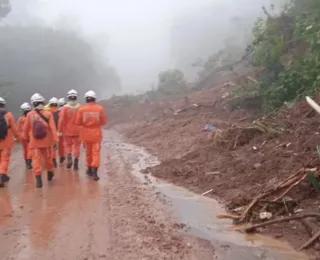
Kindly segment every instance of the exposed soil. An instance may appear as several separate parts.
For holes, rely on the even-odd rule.
[[[115,128],[122,133],[132,142],[143,146],[162,160],[160,165],[145,170],[150,174],[199,193],[214,189],[206,196],[213,196],[223,200],[230,209],[247,204],[256,196],[268,187],[272,187],[301,168],[320,168],[316,146],[320,141],[319,127],[320,117],[304,102],[299,102],[291,109],[284,108],[281,112],[260,120],[266,128],[265,132],[252,127],[252,115],[242,110],[227,112],[223,106],[224,102],[220,99],[224,89],[215,89],[211,93],[205,92],[205,98],[197,95],[191,97],[199,104],[208,104],[207,99],[212,99],[212,106],[187,107],[182,105],[182,112],[159,117],[155,116],[144,122],[137,120],[133,123],[129,122],[125,125],[118,124]],[[296,208],[303,212],[320,212],[319,194],[309,181],[304,181],[287,194],[298,203]],[[297,248],[310,237],[299,222],[285,224],[280,224],[261,231],[289,241]],[[205,123],[210,123],[221,131],[210,133],[203,131]],[[241,125],[241,128],[231,128],[234,124]],[[121,112],[125,114],[125,109]]]
[[[10,170],[11,178],[8,187],[0,190],[0,259],[6,260],[41,259],[81,260],[102,259],[188,259],[192,260],[199,259],[209,260],[214,258],[214,250],[208,242],[200,239],[184,235],[184,225],[170,220],[170,208],[161,200],[155,200],[154,192],[152,188],[141,183],[131,174],[131,165],[136,161],[138,157],[128,157],[116,146],[107,150],[103,149],[104,163],[100,170],[101,180],[97,183],[93,182],[86,177],[83,164],[79,172],[66,171],[62,165],[56,172],[55,180],[50,185],[46,184],[43,189],[36,189],[32,173],[24,170],[23,162],[20,149],[15,149],[12,156],[12,162]]]

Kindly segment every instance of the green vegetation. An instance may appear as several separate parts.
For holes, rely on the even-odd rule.
[[[265,111],[273,110],[282,106],[284,102],[293,101],[305,95],[311,95],[320,89],[320,1],[316,0],[292,0],[283,10],[280,14],[271,14],[265,9],[266,18],[258,20],[253,29],[254,41],[247,51],[252,54],[252,64],[256,67],[263,68],[257,86],[262,97]]]
[[[152,89],[144,94],[143,97],[151,100],[154,99],[161,98],[165,98],[169,96],[173,96],[184,93],[188,90],[188,85],[185,79],[184,73],[181,71],[177,69],[169,69],[159,73],[158,78],[157,86],[152,86]]]
[[[187,89],[187,85],[185,80],[184,77],[184,73],[179,70],[176,69],[172,70],[168,70],[160,72],[158,76],[158,91],[164,95],[171,95],[183,92]]]

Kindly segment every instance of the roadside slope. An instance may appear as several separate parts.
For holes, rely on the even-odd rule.
[[[160,157],[162,161],[160,165],[147,169],[145,173],[150,173],[157,177],[184,187],[196,192],[201,193],[211,190],[206,196],[214,196],[223,200],[230,209],[246,205],[260,193],[269,187],[273,187],[278,183],[298,171],[313,168],[320,168],[316,145],[320,143],[320,136],[319,131],[320,117],[304,102],[299,102],[291,109],[285,109],[278,113],[252,122],[250,114],[239,110],[228,113],[222,106],[224,102],[212,102],[216,105],[205,107],[189,108],[177,114],[154,119],[147,122],[128,125],[124,129],[119,124],[117,129],[121,132],[133,143],[144,146],[147,150]],[[320,213],[319,194],[312,186],[308,180],[303,180],[301,184],[289,191],[287,196],[294,199],[297,203],[294,209],[303,212],[313,212]],[[283,237],[298,247],[302,240],[310,237],[298,221],[295,232],[290,225],[282,224],[264,231],[278,237]],[[205,123],[209,123],[221,130],[214,133],[202,132]],[[259,214],[259,207],[254,214]],[[287,215],[286,211],[280,215]]]

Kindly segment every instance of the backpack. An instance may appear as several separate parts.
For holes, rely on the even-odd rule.
[[[53,117],[56,127],[58,127],[58,123],[59,119],[60,110],[55,111],[57,112],[53,112]]]
[[[8,133],[8,128],[9,128],[7,120],[5,118],[5,114],[8,112],[6,111],[1,111],[0,114],[0,140],[4,140],[7,137]]]
[[[33,129],[32,134],[33,132],[33,137],[36,139],[44,139],[47,135],[47,130],[44,124],[40,120],[36,120],[33,124]],[[48,118],[45,117],[39,110],[35,110],[42,119],[47,123],[49,122]]]

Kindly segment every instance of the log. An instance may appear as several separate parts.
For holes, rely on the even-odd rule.
[[[262,194],[257,197],[250,203],[246,209],[242,214],[239,220],[240,223],[244,221],[249,213],[256,204],[262,199],[279,190],[287,187],[290,186],[290,187],[294,184],[301,180],[302,182],[302,178],[295,173],[295,174],[292,175],[293,177],[290,176],[287,180],[278,185],[277,187],[268,189],[265,193]],[[305,178],[306,174],[302,177]]]
[[[204,196],[212,192],[214,190],[212,189],[209,190],[201,194],[201,196]]]
[[[268,196],[268,195],[272,193],[272,191],[268,191],[260,195],[253,200],[242,214],[239,220],[241,222],[243,222],[253,207],[262,199]]]
[[[294,183],[289,186],[289,187],[277,198],[273,200],[276,201],[281,200],[284,196],[288,194],[291,189],[298,185],[306,178],[306,174],[304,174],[301,178]]]
[[[299,215],[287,217],[271,220],[266,222],[254,225],[251,226],[245,229],[244,231],[248,233],[253,232],[255,229],[279,223],[292,221],[294,220],[298,220],[306,218],[316,218],[320,220],[320,214],[314,213],[307,213],[305,214]]]

